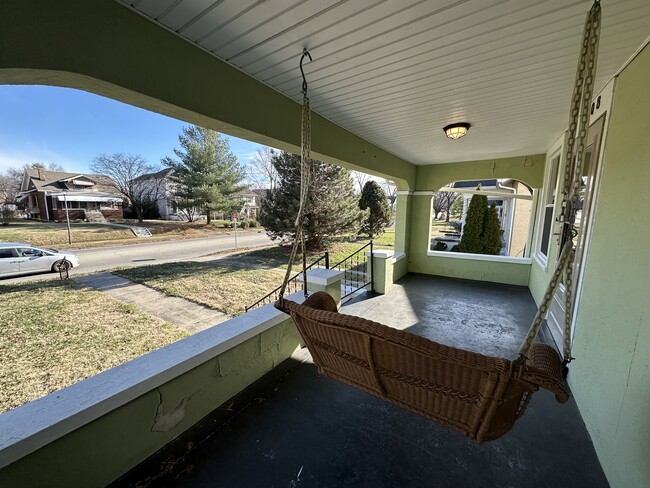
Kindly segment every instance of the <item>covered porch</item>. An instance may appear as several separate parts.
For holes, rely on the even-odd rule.
[[[591,1],[501,2],[276,2],[191,2],[106,1],[18,2],[0,0],[0,83],[41,83],[82,89],[223,132],[296,153],[300,151],[300,75],[296,66],[303,47],[311,47],[316,60],[306,66],[313,112],[312,155],[321,160],[393,180],[398,186],[395,250],[402,258],[378,268],[383,296],[349,305],[347,310],[454,345],[510,357],[550,279],[559,251],[560,174],[564,171],[567,117],[582,25]],[[114,482],[217,410],[231,414],[238,396],[266,374],[294,363],[287,377],[261,385],[259,397],[210,438],[218,460],[206,454],[174,481],[198,487],[218,469],[223,482],[239,480],[260,484],[327,486],[364,483],[364,475],[381,487],[411,479],[453,485],[517,486],[534,478],[541,487],[579,470],[584,486],[640,487],[650,485],[650,428],[647,406],[650,395],[650,336],[647,318],[649,193],[639,186],[650,179],[650,118],[648,25],[650,6],[645,0],[610,1],[603,5],[603,33],[590,124],[601,123],[594,161],[592,222],[584,240],[572,334],[575,358],[568,380],[573,396],[570,405],[555,405],[549,395],[536,394],[528,413],[506,438],[478,447],[415,416],[318,377],[309,365],[294,364],[302,342],[292,322],[271,307],[256,310],[0,416],[0,485],[101,486]],[[433,192],[454,181],[496,179],[520,180],[533,190],[530,231],[524,257],[438,254],[430,249]],[[471,121],[470,134],[458,141],[446,140],[441,129],[449,122]],[[621,218],[632,231],[612,245]],[[280,438],[279,449],[266,448],[271,438]],[[296,420],[277,416],[287,409]],[[337,428],[338,416],[351,428]]]
[[[112,486],[174,486],[191,487],[228,486],[370,486],[380,488],[399,486],[522,486],[543,487],[561,485],[570,479],[579,480],[580,486],[599,487],[609,486],[574,400],[564,405],[558,404],[551,393],[542,390],[535,394],[525,414],[506,437],[479,445],[443,426],[318,374],[307,350],[302,348],[278,367],[144,463],[115,482]],[[369,294],[342,307],[342,312],[378,321],[450,345],[489,355],[515,357],[537,307],[526,287],[408,274],[384,295]],[[553,342],[544,330],[539,340]]]

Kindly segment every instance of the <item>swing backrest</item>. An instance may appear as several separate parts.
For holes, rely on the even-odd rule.
[[[336,304],[330,295],[317,291],[302,304],[282,299],[275,306],[292,316],[306,344],[319,371],[324,374],[448,426],[479,442],[495,439],[508,432],[524,412],[533,393],[541,386],[555,393],[556,399],[562,403],[568,400],[569,393],[562,378],[562,365],[558,353],[548,345],[535,344],[530,352],[528,361],[497,358],[443,345],[413,334],[358,317],[338,313]]]

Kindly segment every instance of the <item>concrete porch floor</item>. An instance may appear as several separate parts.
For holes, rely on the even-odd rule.
[[[510,433],[498,440],[479,445],[433,422],[318,374],[304,350],[210,416],[171,445],[116,482],[114,486],[245,487],[333,487],[350,486],[373,487],[426,486],[544,487],[559,485],[604,487],[608,484],[574,401],[561,406],[546,390],[536,393],[526,413]],[[534,303],[527,288],[408,274],[389,294],[356,301],[345,306],[343,312],[359,315],[410,331],[449,345],[458,346],[486,354],[513,358],[535,312]]]

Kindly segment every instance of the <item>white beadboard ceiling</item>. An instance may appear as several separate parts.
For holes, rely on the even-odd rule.
[[[494,158],[544,152],[566,127],[582,27],[592,0],[116,0],[293,99],[300,100],[301,79],[298,64],[303,47],[309,48],[314,61],[304,63],[313,111],[382,148],[414,164],[429,164]],[[602,34],[595,89],[601,88],[650,35],[650,0],[602,0]],[[452,122],[469,122],[472,126],[467,136],[455,142],[446,138],[441,128]]]

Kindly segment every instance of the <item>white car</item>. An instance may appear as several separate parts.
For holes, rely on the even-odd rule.
[[[0,278],[34,273],[47,272],[58,272],[60,266],[64,259],[70,263],[71,267],[78,267],[80,263],[79,259],[75,254],[58,250],[36,247],[29,244],[21,243],[16,243],[0,242]]]

